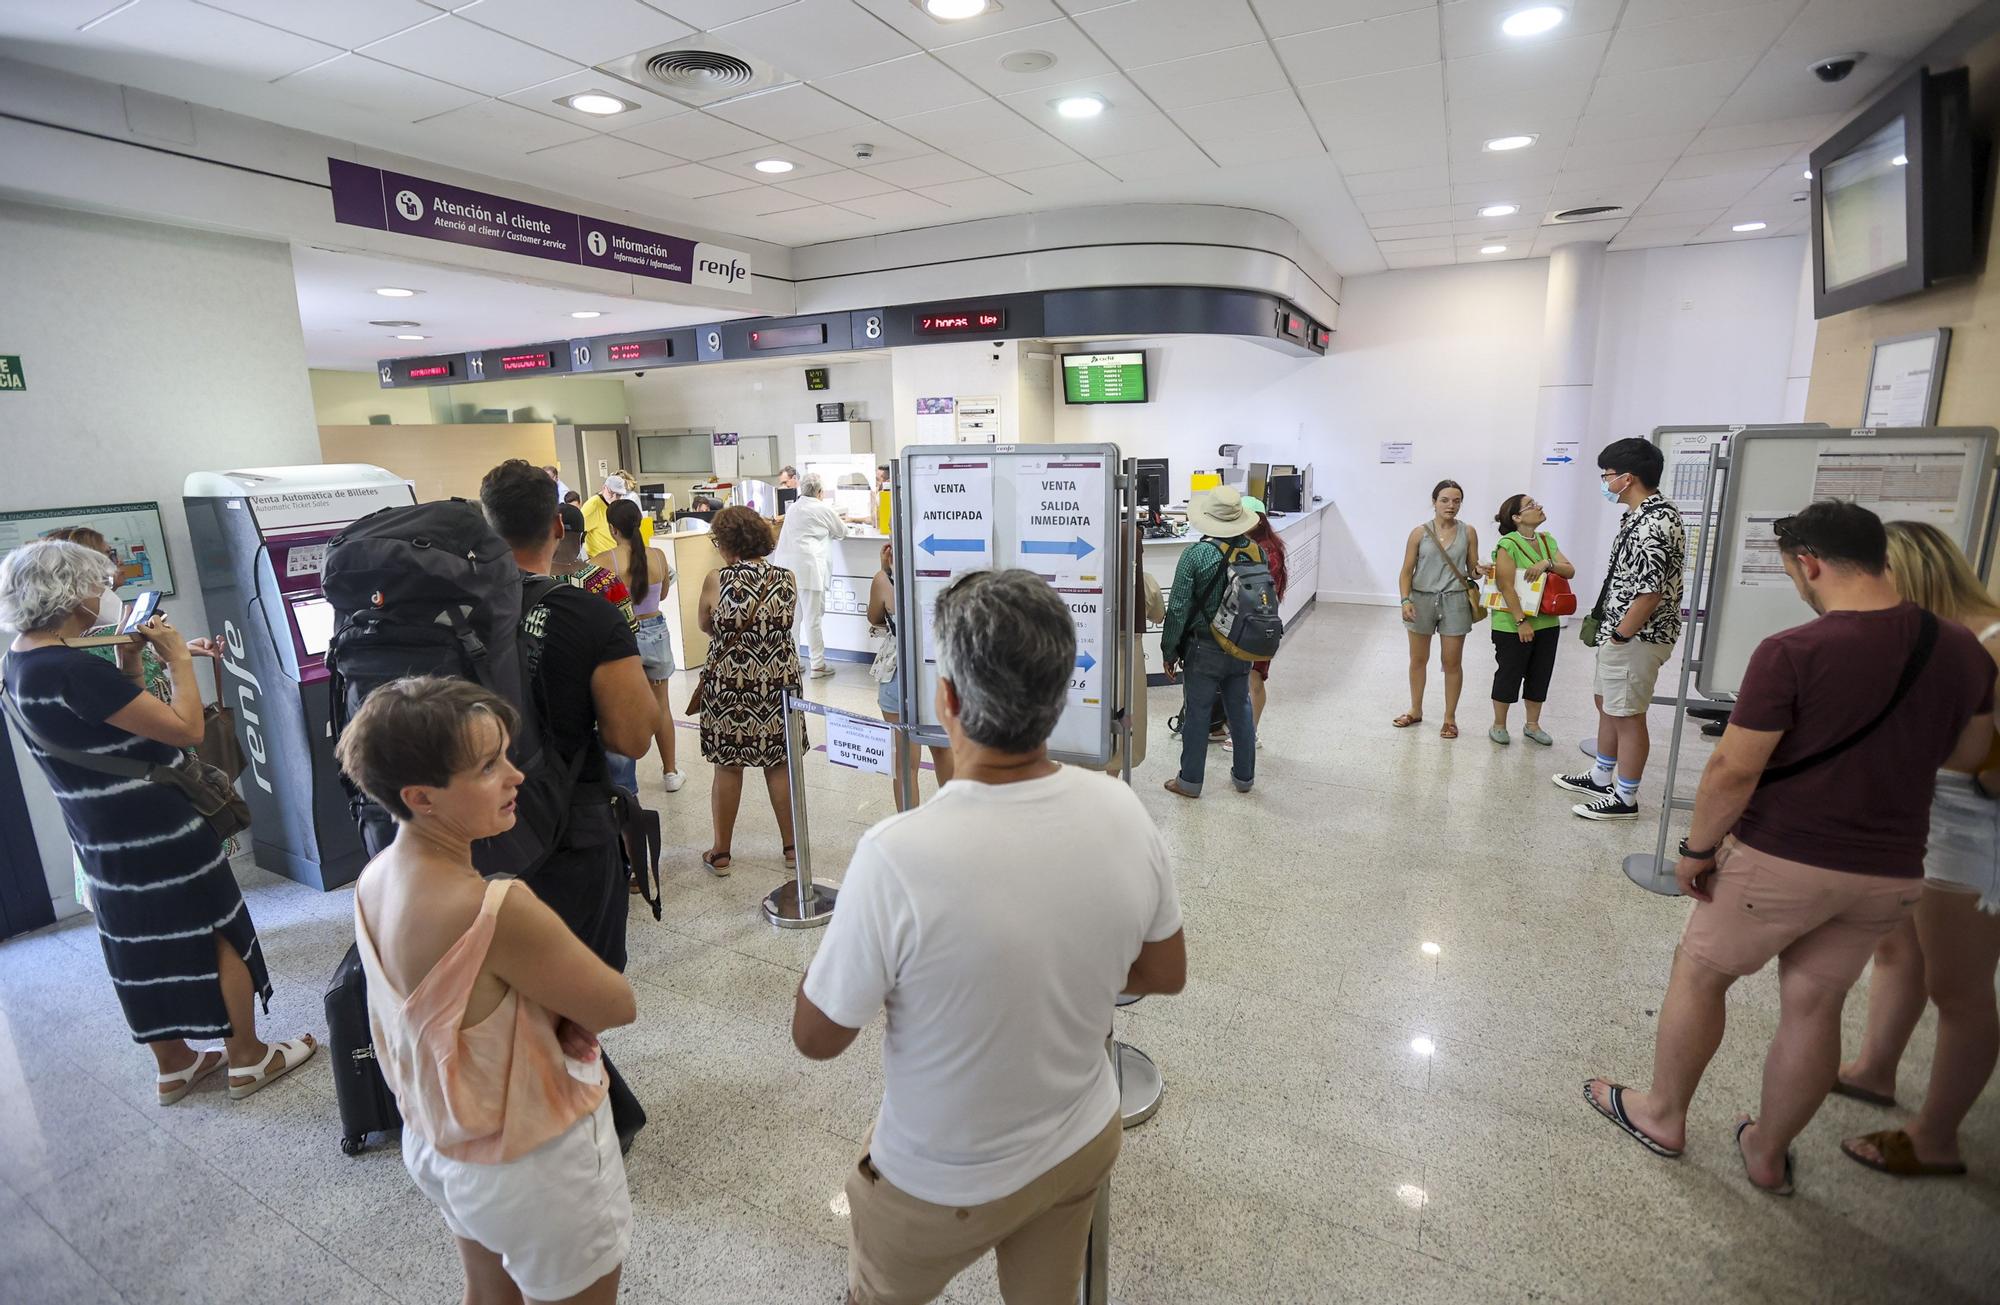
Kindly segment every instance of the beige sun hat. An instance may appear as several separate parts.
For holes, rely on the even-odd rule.
[[[1259,515],[1247,506],[1241,492],[1233,486],[1222,486],[1193,494],[1188,513],[1188,521],[1192,529],[1204,536],[1218,538],[1236,538],[1245,534],[1255,526]]]

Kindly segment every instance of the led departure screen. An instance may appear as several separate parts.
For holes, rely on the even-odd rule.
[[[823,323],[764,328],[749,332],[748,342],[751,350],[769,350],[808,346],[817,346],[826,344],[826,327]]]
[[[922,314],[916,318],[916,334],[921,335],[945,335],[993,332],[1004,329],[1006,321],[1004,310],[973,310],[950,313]]]
[[[448,363],[439,363],[414,367],[408,370],[408,377],[413,380],[420,379],[444,378],[452,375],[452,366]]]
[[[1148,400],[1145,353],[1134,352],[1087,354],[1066,354],[1061,357],[1065,401],[1072,404],[1141,403]]]
[[[672,340],[666,337],[613,343],[604,346],[607,361],[617,363],[661,362],[670,359],[672,355]]]
[[[503,354],[500,359],[500,370],[507,373],[551,369],[553,365],[553,354],[547,350]]]

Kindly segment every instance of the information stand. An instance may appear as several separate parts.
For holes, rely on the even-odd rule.
[[[1668,850],[1675,811],[1693,811],[1694,798],[1678,794],[1678,774],[1688,708],[1703,698],[1733,700],[1752,651],[1767,637],[1813,618],[1782,566],[1772,529],[1776,520],[1823,498],[1859,502],[1887,520],[1926,520],[1951,536],[1984,573],[1996,522],[2000,480],[1994,476],[1997,433],[1989,427],[1836,430],[1812,425],[1728,428],[1728,437],[1712,443],[1698,503],[1701,523],[1716,523],[1716,546],[1694,550],[1678,693],[1654,702],[1675,707],[1655,849],[1626,856],[1622,867],[1635,884],[1662,895],[1679,895]]]

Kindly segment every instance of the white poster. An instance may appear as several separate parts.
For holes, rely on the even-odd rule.
[[[1939,364],[1940,340],[1934,332],[1916,339],[1879,343],[1874,351],[1862,427],[1912,427],[1932,424],[1933,381]]]
[[[990,568],[993,564],[993,466],[990,458],[970,456],[954,461],[924,459],[918,463],[912,475],[911,498],[916,576],[951,577],[966,571]]]
[[[1380,442],[1378,461],[1383,464],[1399,463],[1408,464],[1413,460],[1413,441]]]
[[[1050,577],[1099,576],[1109,564],[1105,559],[1108,545],[1103,517],[1106,492],[1106,459],[1096,458],[1020,458],[1015,462],[1017,565]]]
[[[1070,704],[1094,712],[1105,697],[1106,652],[1101,641],[1101,633],[1104,628],[1106,594],[1101,584],[1091,587],[1057,582],[1054,587],[1070,608],[1077,633],[1077,654],[1071,676],[1068,696]]]
[[[1785,571],[1774,529],[1775,522],[1792,514],[1790,509],[1753,511],[1747,513],[1736,556],[1736,573],[1732,583],[1741,588],[1792,588],[1792,581]]]
[[[888,776],[893,773],[893,730],[883,722],[830,709],[826,714],[828,759],[834,764],[857,770]]]
[[[956,401],[950,396],[935,397],[919,397],[916,401],[916,444],[943,444],[955,442],[954,410]]]
[[[1000,399],[996,396],[959,396],[956,401],[956,440],[960,443],[997,443],[1000,430],[999,409]]]
[[[1542,461],[1544,465],[1571,465],[1580,460],[1580,441],[1576,439],[1556,439],[1550,441],[1545,447]]]
[[[1815,501],[1834,498],[1859,502],[1885,520],[1923,521],[1953,534],[1956,530],[1967,458],[1963,450],[1886,453],[1868,448],[1865,438],[1819,441],[1811,499]]]
[[[1703,496],[1706,489],[1712,447],[1727,444],[1729,431],[1670,431],[1663,451],[1664,463],[1661,491],[1685,517],[1699,516],[1703,509]]]

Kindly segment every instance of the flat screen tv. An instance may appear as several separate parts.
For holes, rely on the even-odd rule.
[[[1812,237],[1816,319],[1918,292],[1940,281],[1974,272],[1979,262],[1978,170],[1983,160],[1971,127],[1968,71],[1959,69],[1937,75],[1922,69],[1858,115],[1810,153]]]
[[[1065,353],[1060,358],[1065,402],[1071,404],[1143,403],[1148,400],[1148,378],[1145,353],[1141,351],[1094,353]]]

